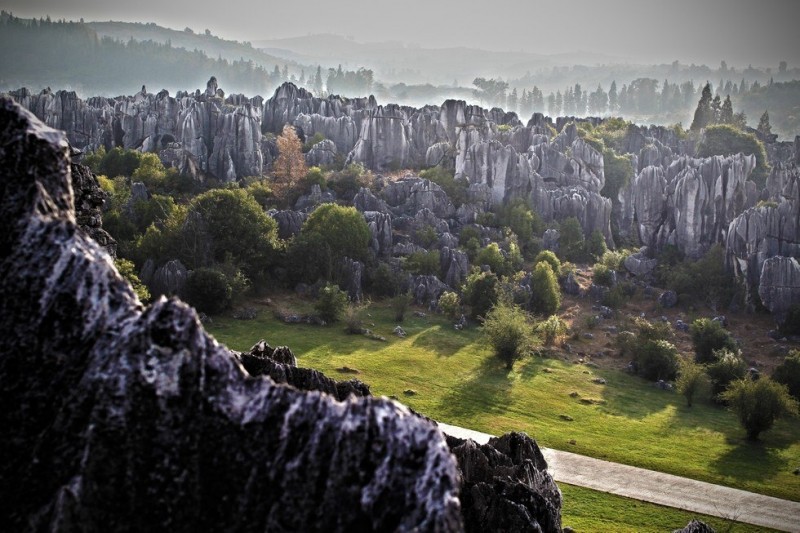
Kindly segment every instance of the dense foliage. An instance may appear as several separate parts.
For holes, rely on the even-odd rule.
[[[789,394],[785,386],[766,378],[756,380],[742,379],[733,382],[729,388],[722,394],[722,398],[727,402],[731,410],[736,413],[750,440],[757,440],[762,432],[770,429],[778,418],[789,415],[795,415],[798,410],[798,403]]]
[[[483,322],[483,331],[496,356],[502,360],[508,369],[512,368],[514,361],[531,351],[535,340],[533,336],[529,316],[521,309],[515,305],[499,301],[487,314]]]

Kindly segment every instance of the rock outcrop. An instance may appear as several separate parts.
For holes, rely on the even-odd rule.
[[[423,530],[460,531],[457,467],[438,428],[390,400],[365,398],[340,403],[329,395],[282,386],[267,378],[251,379],[232,354],[204,332],[193,310],[177,300],[159,300],[145,310],[100,247],[76,229],[65,139],[4,98],[0,103],[2,167],[8,169],[0,182],[0,219],[5,230],[0,237],[0,284],[4,297],[0,302],[0,397],[6,407],[0,415],[0,452],[6,460],[0,465],[2,521],[10,529],[90,530],[140,529],[145,530]]]
[[[764,306],[771,312],[777,323],[783,323],[790,308],[794,305],[800,305],[800,263],[793,257],[775,256],[764,261],[758,287],[758,293]]]
[[[86,234],[97,242],[112,258],[116,257],[117,243],[109,233],[102,228],[102,209],[109,196],[100,186],[96,176],[84,165],[72,163],[71,167],[72,184],[75,197],[75,215],[77,224]]]
[[[6,407],[0,414],[0,452],[5,459],[0,466],[0,520],[8,529],[110,531],[123,530],[463,531],[466,519],[473,530],[560,531],[560,494],[535,443],[521,434],[502,437],[480,447],[469,441],[449,439],[462,473],[436,425],[391,400],[371,398],[367,387],[356,380],[337,383],[312,370],[296,368],[296,357],[285,347],[272,349],[263,341],[244,354],[232,353],[205,333],[194,310],[178,300],[161,298],[146,309],[114,268],[107,252],[77,228],[66,141],[62,134],[48,128],[7,99],[0,99],[0,166],[8,170],[0,179],[0,282],[0,399]],[[438,279],[416,280],[434,290]]]

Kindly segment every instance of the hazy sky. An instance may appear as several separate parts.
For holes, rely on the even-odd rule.
[[[486,1],[464,0],[457,2],[437,0],[318,0],[278,1],[227,0],[211,2],[207,0],[141,0],[120,2],[105,0],[0,0],[0,7],[22,17],[49,15],[54,18],[151,22],[177,29],[188,26],[199,32],[209,28],[215,35],[238,40],[253,40],[300,36],[312,33],[332,33],[351,36],[362,42],[391,40],[436,47],[465,46],[496,50],[519,50],[547,54],[588,50],[637,61],[660,62],[705,63],[716,67],[723,58],[730,66],[762,65],[776,68],[779,60],[787,60],[790,66],[800,66],[800,33],[797,29],[800,0],[565,0],[494,0]]]

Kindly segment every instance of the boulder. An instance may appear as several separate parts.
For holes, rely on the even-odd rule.
[[[337,152],[337,148],[333,141],[327,139],[313,145],[309,151],[305,155],[305,159],[306,163],[309,167],[314,166],[329,166],[335,163]]]
[[[570,271],[567,275],[559,280],[562,289],[566,294],[574,296],[579,296],[581,292],[580,286],[575,278],[574,274]]]
[[[675,291],[671,290],[667,290],[662,293],[658,298],[658,302],[662,307],[667,308],[671,308],[678,304],[678,297]]]
[[[658,259],[649,259],[644,252],[639,251],[626,257],[623,262],[623,265],[627,271],[637,277],[645,277],[652,273],[658,263]]]
[[[178,260],[170,260],[154,271],[147,285],[150,290],[151,294],[155,297],[162,295],[169,296],[177,296],[181,298],[186,297],[185,288],[188,277],[188,272],[185,266]]]
[[[674,530],[673,533],[715,533],[715,531],[712,527],[705,523],[696,519],[692,519],[684,528]]]
[[[792,305],[800,305],[800,264],[795,257],[774,256],[764,261],[758,287],[758,293],[763,304],[773,315],[777,323],[781,324],[786,318],[787,312]]]
[[[0,247],[5,251],[0,260],[0,335],[0,399],[7,408],[0,413],[0,453],[6,459],[0,467],[1,522],[9,529],[118,530],[133,527],[144,530],[425,530],[458,531],[463,527],[458,497],[459,475],[442,433],[431,423],[388,399],[357,398],[341,403],[330,395],[281,385],[266,377],[251,378],[236,357],[204,331],[193,309],[174,299],[159,299],[145,310],[127,283],[113,269],[108,254],[76,228],[65,138],[4,98],[0,102],[0,165],[8,170],[2,178]]]

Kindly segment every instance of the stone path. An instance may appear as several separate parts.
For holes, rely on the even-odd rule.
[[[794,533],[800,533],[800,503],[658,472],[588,457],[568,452],[543,448],[542,451],[548,463],[550,472],[556,481],[689,511]],[[479,443],[486,443],[492,435],[440,423],[443,432],[459,438],[470,438]]]

